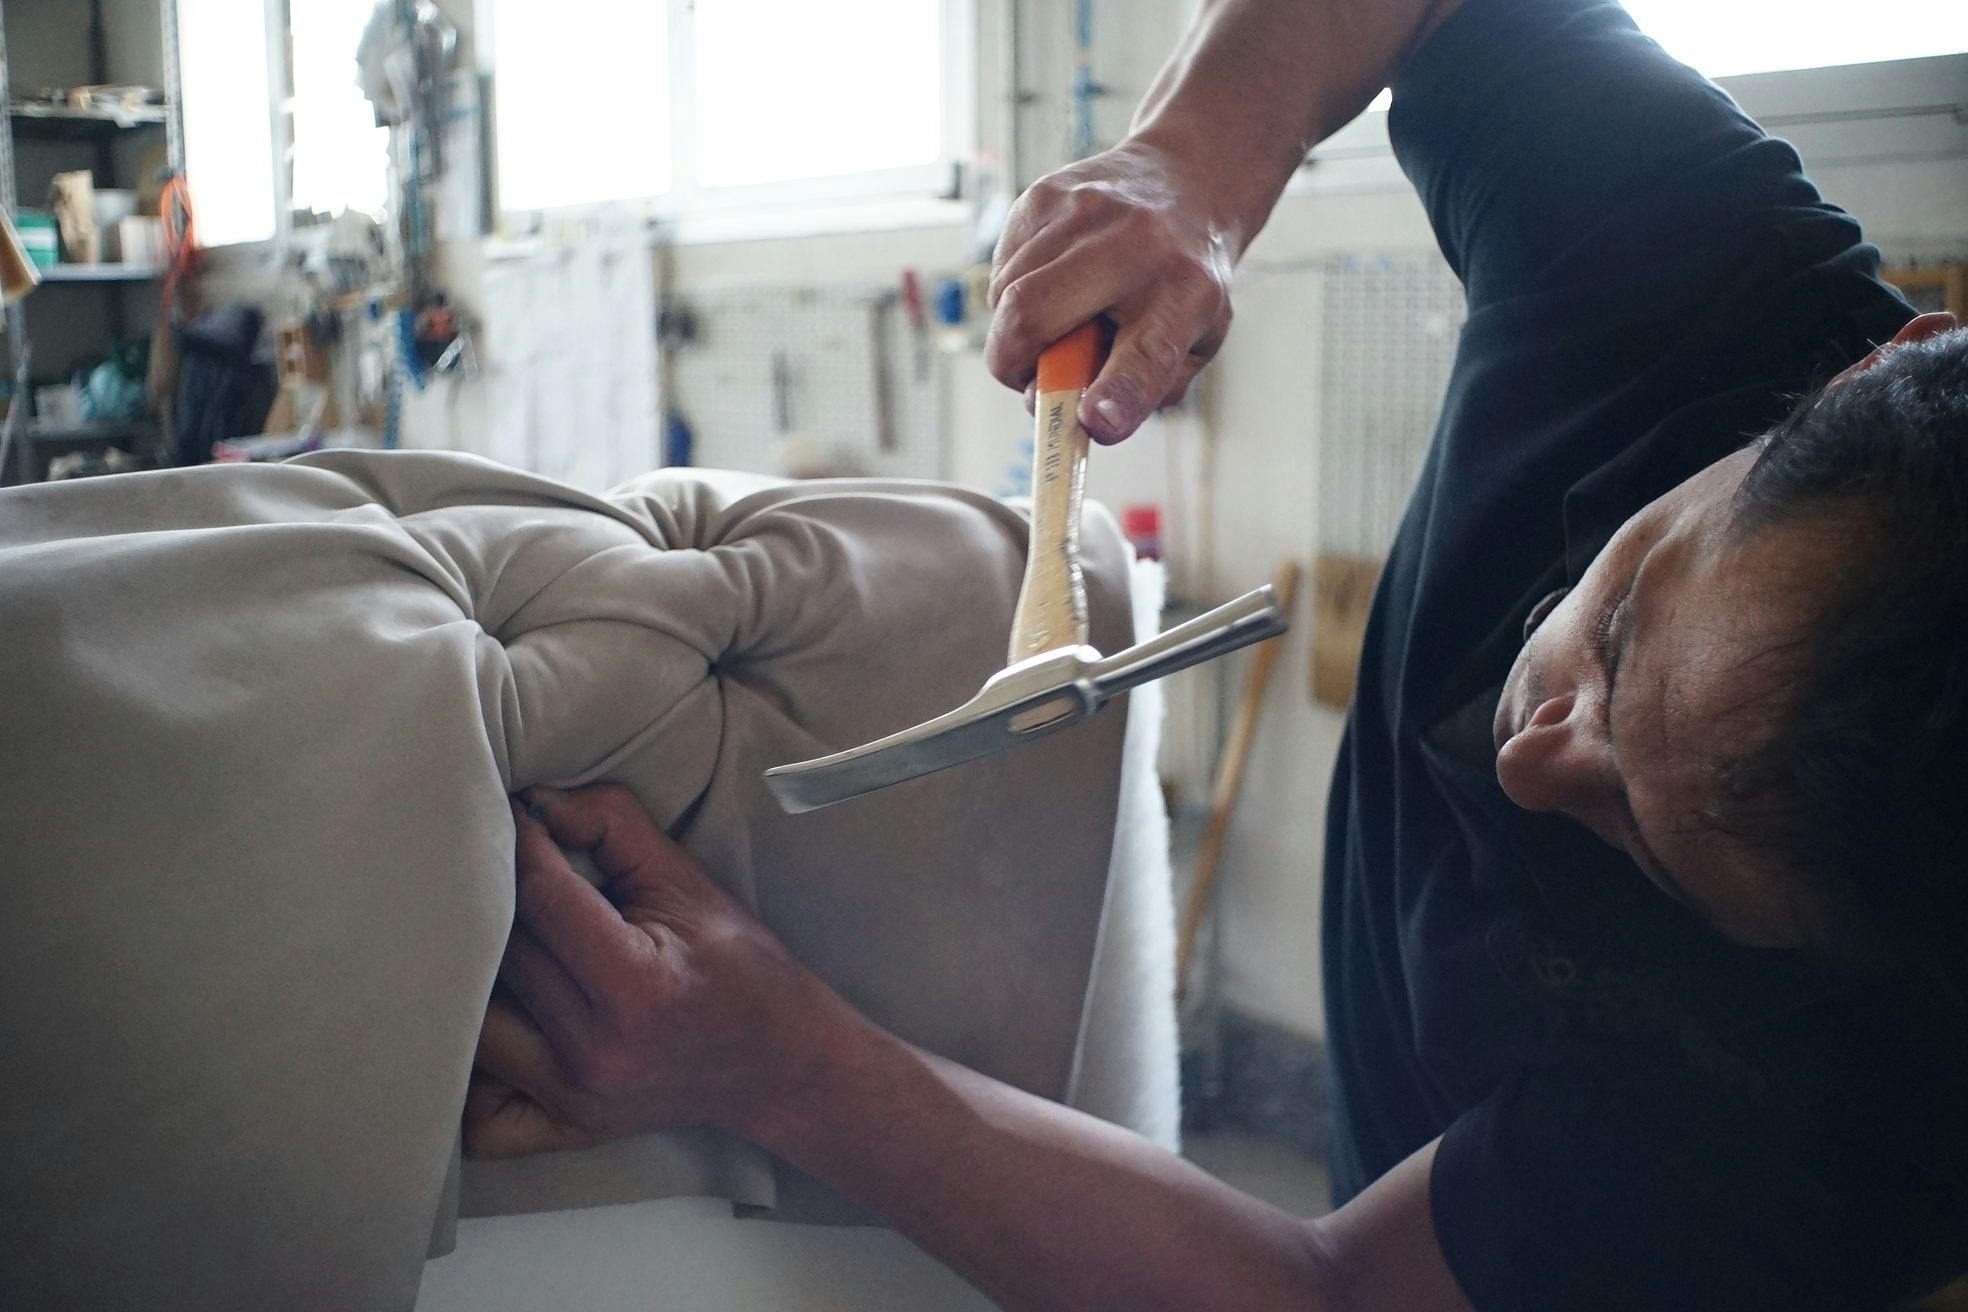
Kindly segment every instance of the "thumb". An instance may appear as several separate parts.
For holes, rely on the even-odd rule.
[[[1118,328],[1106,365],[1082,399],[1080,418],[1090,437],[1107,444],[1120,442],[1137,430],[1165,396],[1181,382],[1192,335],[1177,329],[1165,313],[1151,312]]]

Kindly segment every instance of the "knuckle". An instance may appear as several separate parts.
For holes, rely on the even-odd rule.
[[[1171,255],[1165,275],[1169,280],[1190,290],[1194,294],[1203,294],[1213,297],[1220,294],[1221,288],[1219,273],[1214,261],[1203,255],[1190,251],[1182,251]]]
[[[1029,205],[1040,206],[1057,202],[1068,189],[1057,172],[1041,177],[1027,188],[1024,198]]]
[[[1176,332],[1167,320],[1158,317],[1147,322],[1135,338],[1134,349],[1142,365],[1158,374],[1173,374],[1179,371],[1188,352],[1185,335]]]
[[[1005,285],[999,296],[992,320],[993,335],[1016,339],[1023,333],[1031,313],[1030,303],[1033,293],[1029,275],[1012,280]]]
[[[1145,248],[1164,247],[1170,243],[1170,235],[1162,216],[1154,210],[1136,205],[1125,208],[1115,219],[1113,225],[1117,231],[1131,242]]]
[[[1084,183],[1072,187],[1062,196],[1061,206],[1068,217],[1077,220],[1085,220],[1094,217],[1107,208],[1112,199],[1101,186],[1095,183]]]

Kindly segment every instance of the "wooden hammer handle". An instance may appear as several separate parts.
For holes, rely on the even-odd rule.
[[[1028,562],[1012,625],[1008,662],[1013,663],[1044,652],[1085,643],[1088,636],[1087,598],[1079,556],[1088,438],[1077,416],[1080,397],[1098,373],[1102,345],[1099,325],[1089,322],[1044,350],[1039,359]]]

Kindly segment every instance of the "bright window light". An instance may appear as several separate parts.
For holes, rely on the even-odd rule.
[[[364,27],[374,8],[374,0],[289,0],[292,59],[293,208],[333,214],[348,208],[380,219],[387,207],[388,129],[375,123],[373,108],[355,83],[355,53]]]
[[[1623,0],[1634,20],[1672,55],[1711,77],[1896,60],[1968,51],[1968,4],[1960,0],[1871,0],[1857,8],[1845,0]]]
[[[265,0],[180,0],[178,13],[186,178],[192,199],[200,243],[213,246],[267,240],[275,231],[272,126],[268,78]]]
[[[860,0],[851,7],[804,0],[695,0],[696,182],[705,187],[744,185],[934,164],[943,153],[941,26],[943,6],[933,0]]]
[[[499,204],[505,210],[534,210],[654,196],[668,190],[671,152],[667,84],[666,5],[659,0],[591,0],[576,6],[527,0],[507,0],[496,7],[494,37]]]

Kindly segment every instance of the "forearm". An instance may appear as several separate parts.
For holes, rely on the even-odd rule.
[[[800,1096],[740,1127],[767,1148],[868,1206],[1008,1308],[1092,1310],[1319,1309],[1337,1306],[1333,1267],[1313,1226],[1231,1189],[1131,1133],[1014,1089],[904,1045],[842,1010],[830,1024],[829,1054]]]
[[[1238,255],[1262,226],[1290,177],[1313,146],[1358,115],[1389,81],[1407,55],[1455,6],[1458,0],[1209,0],[1137,109],[1132,135],[1187,159],[1212,179],[1211,190],[1222,202],[1214,223]]]

